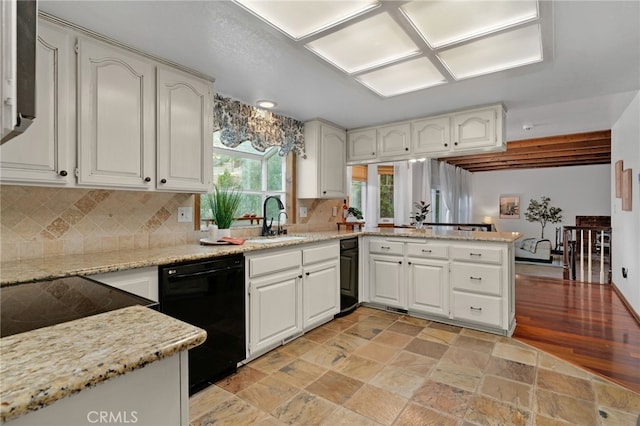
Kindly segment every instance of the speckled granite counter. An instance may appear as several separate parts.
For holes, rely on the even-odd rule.
[[[206,331],[141,306],[133,306],[0,339],[0,381],[2,385],[0,392],[1,407],[0,419],[4,421],[48,405],[67,396],[109,379],[143,367],[148,364],[199,345],[206,339]]]
[[[303,240],[278,242],[270,244],[252,244],[250,239],[240,246],[231,245],[221,246],[203,246],[196,243],[162,248],[129,250],[114,252],[79,255],[57,256],[40,259],[6,262],[0,263],[0,285],[5,285],[36,280],[51,279],[74,275],[86,275],[187,261],[287,246],[363,235],[372,236],[399,237],[500,242],[512,242],[520,238],[521,234],[508,232],[451,231],[432,229],[419,230],[403,228],[376,228],[360,231],[330,231],[295,234],[307,237]]]

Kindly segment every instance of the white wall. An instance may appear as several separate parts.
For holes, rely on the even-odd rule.
[[[612,267],[612,280],[636,312],[640,314],[640,191],[639,187],[640,175],[640,92],[639,92],[612,128],[612,164],[619,160],[623,160],[624,169],[632,168],[632,211],[621,211],[621,199],[615,197],[615,170],[611,171],[612,236],[614,263]],[[626,267],[629,271],[626,279],[622,277],[621,268]]]
[[[577,166],[489,172],[477,172],[473,174],[473,186],[472,193],[474,221],[481,221],[485,215],[497,218],[496,224],[499,231],[508,232],[515,231],[523,233],[525,237],[540,237],[541,227],[538,222],[528,222],[524,215],[531,198],[539,200],[541,196],[551,197],[551,205],[562,209],[563,222],[556,224],[546,224],[544,236],[555,244],[556,237],[555,227],[575,225],[575,215],[610,215],[611,185],[611,165],[592,165],[590,166]],[[499,219],[499,199],[501,195],[514,195],[520,197],[520,219]]]

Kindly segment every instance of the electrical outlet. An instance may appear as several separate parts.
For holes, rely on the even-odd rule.
[[[337,207],[335,206],[333,207],[332,208],[332,216],[335,217],[337,216]]]
[[[306,207],[300,207],[299,210],[299,217],[302,218],[306,218],[307,216],[307,212],[308,212]]]
[[[178,207],[178,222],[187,223],[189,223],[193,221],[193,208],[191,207]]]

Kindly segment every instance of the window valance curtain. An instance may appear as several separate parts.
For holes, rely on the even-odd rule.
[[[216,94],[214,101],[214,130],[220,130],[220,141],[226,146],[233,148],[248,140],[256,150],[263,152],[270,147],[275,146],[279,147],[279,156],[285,156],[292,151],[304,157],[304,123],[295,119],[278,115],[271,112],[250,106],[230,98],[226,98]]]

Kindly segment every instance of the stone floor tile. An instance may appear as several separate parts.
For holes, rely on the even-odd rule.
[[[626,411],[638,413],[640,416],[640,394],[633,392],[622,387],[608,382],[600,381],[594,381],[593,385],[595,389],[598,403],[603,406],[610,407]]]
[[[430,425],[453,426],[458,426],[458,420],[454,418],[446,416],[431,409],[414,403],[409,403],[394,423],[394,426],[419,426]]]
[[[421,339],[435,342],[448,345],[454,341],[460,336],[456,333],[453,333],[449,331],[437,329],[429,327],[425,327],[418,335],[417,337]]]
[[[437,322],[431,322],[428,326],[428,328],[437,329],[457,334],[462,330],[462,327],[455,326]]]
[[[388,363],[388,365],[408,370],[415,374],[425,377],[427,377],[431,370],[438,362],[438,360],[410,352],[406,351],[402,351],[397,354],[395,358]]]
[[[407,402],[407,399],[380,388],[370,385],[364,385],[361,389],[357,391],[349,401],[345,405],[345,407],[384,425],[391,425],[403,409]]]
[[[277,349],[289,355],[293,356],[298,357],[309,351],[314,348],[320,346],[320,344],[316,342],[307,339],[303,337],[300,337],[282,347]]]
[[[273,373],[274,377],[294,385],[295,387],[303,388],[326,372],[326,369],[314,364],[298,358],[297,360],[283,367],[275,373]]]
[[[254,406],[263,410],[268,413],[272,413],[274,409],[290,399],[300,391],[298,387],[272,376],[269,376],[237,393],[238,397],[250,403]]]
[[[636,425],[640,424],[640,412],[629,412],[615,409],[608,407],[599,407],[598,413],[600,417],[601,424],[607,426],[630,425]]]
[[[324,399],[305,391],[301,391],[296,396],[286,403],[274,410],[274,417],[285,423],[293,425],[303,425],[308,426],[324,424],[324,420],[334,411],[339,407]]]
[[[336,370],[346,375],[364,382],[367,382],[383,369],[383,365],[377,362],[355,355],[350,355],[337,366]]]
[[[502,403],[484,396],[474,396],[471,400],[465,419],[479,424],[494,425],[499,425],[522,426],[528,425],[531,416],[531,412],[506,404]]]
[[[501,342],[497,342],[492,353],[493,356],[518,362],[529,365],[536,366],[537,364],[537,351],[532,349],[513,344],[508,344]]]
[[[422,405],[459,418],[464,417],[473,393],[463,389],[430,380],[428,380],[416,391],[411,399],[416,402]]]
[[[376,386],[407,398],[411,398],[417,388],[418,389],[424,382],[426,378],[398,367],[385,366],[374,378],[369,381],[369,383]]]
[[[536,385],[538,389],[543,389],[564,394],[589,401],[595,401],[595,393],[591,381],[566,375],[549,370],[543,369],[538,369]]]
[[[373,342],[389,346],[401,348],[405,347],[409,342],[413,340],[413,337],[405,334],[396,333],[392,331],[386,330],[372,339]]]
[[[206,414],[190,422],[194,426],[208,426],[215,425],[234,426],[243,424],[247,425],[256,423],[268,417],[264,412],[254,407],[250,404],[235,396],[220,403],[214,407]]]
[[[319,327],[305,334],[304,336],[306,339],[320,343],[324,343],[331,338],[335,337],[339,332],[339,331],[329,328]]]
[[[477,390],[484,373],[482,370],[448,362],[446,361],[441,361],[434,367],[429,376],[432,380],[459,388],[474,392]]]
[[[533,425],[538,426],[575,426],[575,425],[563,421],[550,418],[539,414],[535,414],[533,418]]]
[[[420,326],[399,321],[397,321],[390,326],[387,330],[415,337],[424,329],[424,326]]]
[[[486,372],[495,375],[529,384],[533,384],[534,382],[536,369],[534,366],[525,364],[518,362],[496,357],[491,357]]]
[[[349,354],[343,350],[338,348],[324,345],[321,345],[301,355],[301,359],[308,361],[326,368],[334,368],[348,356]]]
[[[379,326],[375,324],[371,323],[358,322],[343,332],[348,334],[363,338],[363,339],[370,340],[377,335],[383,331],[385,327]]]
[[[431,322],[431,321],[425,319],[404,315],[400,317],[399,321],[405,322],[411,324],[419,326],[424,327],[428,326]]]
[[[464,328],[458,333],[462,336],[466,336],[488,341],[492,342],[496,342],[499,340],[500,336],[490,333],[474,330]]]
[[[569,363],[559,359],[554,356],[538,351],[538,364],[539,368],[543,368],[554,371],[564,374],[585,379],[589,379],[592,375],[585,370],[577,367]]]
[[[491,353],[495,345],[495,342],[464,335],[460,334],[452,343],[453,346],[484,353]]]
[[[266,374],[247,365],[238,369],[237,372],[217,382],[216,385],[234,394],[246,388],[252,384],[266,377]]]
[[[363,382],[333,371],[328,371],[315,381],[306,387],[307,391],[340,405],[344,404],[354,393],[364,385]]]
[[[336,410],[328,417],[326,418],[325,423],[328,426],[371,426],[380,424],[370,419],[344,407],[341,407]]]
[[[537,413],[553,419],[565,421],[577,425],[585,426],[598,425],[599,421],[595,404],[591,402],[544,390],[537,389],[535,396],[535,403],[534,407]]]
[[[195,419],[207,413],[213,407],[224,401],[233,397],[233,394],[215,385],[212,385],[191,396],[189,402],[189,413],[190,419]]]
[[[255,360],[251,362],[251,367],[261,371],[268,374],[278,370],[282,367],[297,359],[294,355],[285,353],[281,350],[277,349],[267,353],[263,355]]]
[[[324,328],[335,330],[339,332],[341,332],[348,328],[352,326],[355,322],[350,320],[345,317],[340,317],[342,318],[337,318],[327,323],[322,326]]]
[[[354,335],[342,333],[326,341],[323,345],[331,347],[335,347],[342,350],[347,353],[351,353],[355,351],[355,350],[368,342],[368,340],[362,338]]]
[[[509,380],[498,376],[486,375],[483,380],[480,389],[480,393],[501,401],[509,403],[518,407],[522,407],[526,409],[531,409],[532,390],[533,386],[519,382]]]
[[[476,368],[482,370],[484,370],[488,363],[490,358],[490,354],[486,352],[480,352],[461,347],[451,346],[441,358],[441,360],[460,365],[464,365],[465,367]]]
[[[369,342],[355,350],[354,354],[373,360],[378,362],[385,363],[395,357],[397,353],[401,350],[400,348],[381,345],[373,342]]]
[[[418,338],[414,338],[405,348],[406,351],[413,352],[421,355],[430,357],[436,359],[440,359],[448,349],[450,346],[439,343],[429,341]]]

